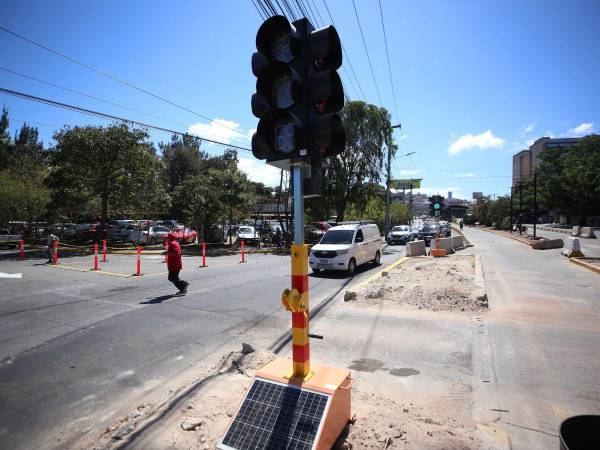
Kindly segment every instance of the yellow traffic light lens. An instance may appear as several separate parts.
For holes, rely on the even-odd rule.
[[[273,86],[273,100],[277,107],[283,109],[289,108],[293,105],[294,101],[292,94],[292,79],[290,76],[286,76],[280,78],[276,80]]]

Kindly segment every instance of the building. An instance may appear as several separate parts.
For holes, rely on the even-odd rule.
[[[548,148],[555,148],[568,147],[574,145],[581,140],[578,138],[555,138],[543,137],[538,139],[527,149],[519,152],[513,156],[512,184],[514,188],[521,180],[532,176],[535,170],[541,164],[541,153]]]

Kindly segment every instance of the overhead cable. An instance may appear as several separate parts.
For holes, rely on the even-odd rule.
[[[37,42],[17,33],[0,26],[0,30],[1,30],[29,43],[43,49],[80,66],[90,70],[112,80],[162,101],[190,113],[202,118],[216,125],[230,130],[245,136],[245,134],[233,128],[219,122],[215,122],[212,118],[197,112],[190,109],[135,85],[129,82],[107,73],[97,68]]]
[[[141,122],[134,120],[80,107],[79,106],[67,104],[53,100],[40,97],[0,87],[0,93],[3,93],[28,100],[84,114],[96,117],[119,121],[157,130],[183,136],[188,136],[197,138],[204,141],[237,149],[251,152],[251,149],[206,138],[186,132],[182,132]]]

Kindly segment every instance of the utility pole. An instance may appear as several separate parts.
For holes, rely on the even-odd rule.
[[[534,202],[533,209],[533,216],[534,214],[533,221],[533,238],[536,239],[537,214],[537,175],[538,174],[534,173],[533,178],[533,204]]]
[[[392,157],[391,153],[392,139],[390,132],[390,142],[387,143],[387,156],[386,179],[385,208],[384,227],[384,234],[387,240],[387,234],[389,233],[390,225],[390,216],[389,212],[390,208],[390,198],[391,194],[390,190],[391,176],[391,163]],[[396,128],[401,129],[401,124],[391,126],[392,129]]]

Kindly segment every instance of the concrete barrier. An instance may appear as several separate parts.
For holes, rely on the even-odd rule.
[[[595,238],[595,228],[591,227],[582,227],[580,236],[584,238]]]
[[[536,242],[532,247],[533,249],[542,250],[558,248],[563,248],[564,244],[562,239],[551,239],[547,240],[541,240]]]
[[[446,254],[454,253],[453,242],[452,236],[447,238],[440,238],[439,241],[439,248],[446,250]],[[435,240],[431,240],[430,248],[435,248]]]
[[[569,238],[564,248],[561,253],[563,255],[569,258],[576,257],[582,257],[584,256],[580,249],[580,244],[578,238]]]
[[[600,239],[600,229],[595,229],[594,232],[595,239],[596,238]]]
[[[581,232],[581,227],[579,226],[573,226],[573,228],[571,234],[571,235],[575,236],[579,236]]]
[[[417,256],[426,256],[426,248],[424,240],[418,240],[416,241],[408,242],[406,245],[406,256],[414,257]]]
[[[461,250],[465,248],[464,243],[463,236],[452,236],[452,245],[454,250]]]

